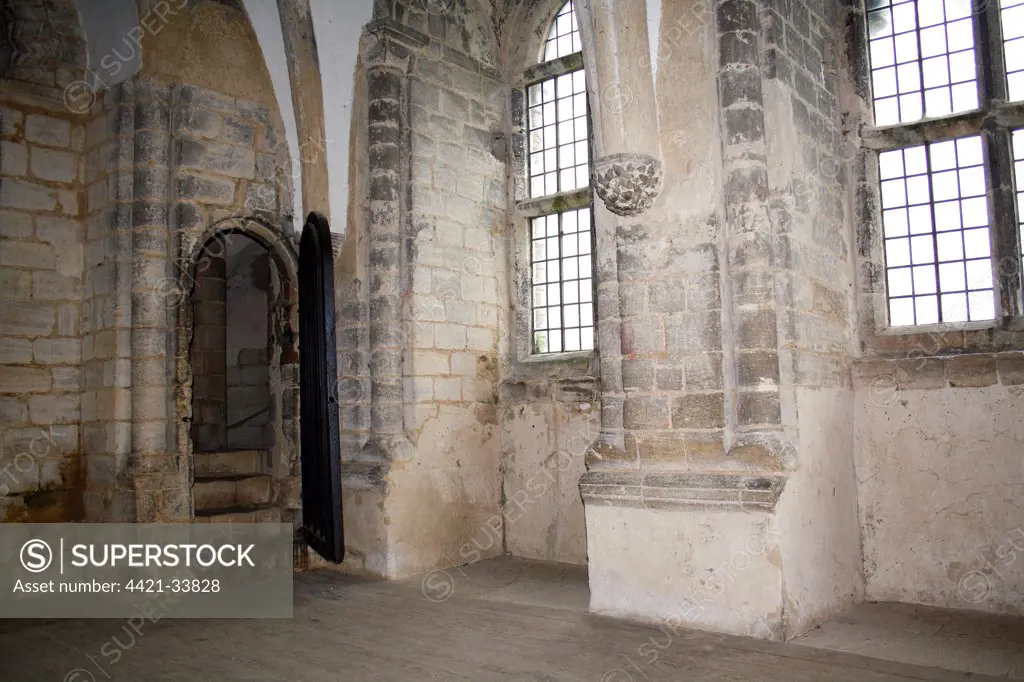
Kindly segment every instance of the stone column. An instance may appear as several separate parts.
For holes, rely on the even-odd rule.
[[[413,447],[405,434],[403,400],[403,357],[407,341],[402,319],[404,198],[408,192],[407,165],[403,158],[403,145],[407,148],[408,124],[407,104],[409,55],[407,50],[385,33],[366,33],[361,51],[364,56],[369,101],[368,126],[370,201],[369,219],[370,255],[370,288],[369,297],[371,400],[371,437],[366,447],[366,454],[383,463],[412,459]]]
[[[723,298],[725,336],[733,341],[725,345],[726,433],[725,447],[730,456],[756,469],[773,471],[784,465],[789,449],[781,432],[780,383],[772,227],[769,212],[769,170],[760,57],[755,48],[762,29],[756,5],[748,0],[721,0],[716,11],[719,46],[719,94],[722,110],[721,137],[725,191],[725,288]]]
[[[581,0],[576,5],[583,42],[594,129],[595,155],[592,184],[605,207],[596,206],[598,250],[598,297],[597,306],[602,392],[601,434],[588,456],[588,469],[614,466],[633,459],[625,452],[623,419],[625,396],[622,379],[621,300],[619,289],[616,236],[621,220],[638,216],[650,209],[660,193],[663,183],[654,81],[651,73],[645,2],[641,0]]]
[[[85,272],[85,295],[82,322],[84,391],[82,401],[83,426],[82,440],[87,478],[83,504],[86,522],[135,522],[135,504],[131,478],[127,468],[131,451],[131,426],[132,410],[130,365],[132,204],[135,120],[134,81],[127,81],[103,95],[103,110],[97,115],[107,120],[101,127],[94,118],[87,128],[86,142],[85,193],[91,197],[85,210],[86,237],[85,250],[93,255]],[[105,186],[116,187],[113,197],[106,194]],[[103,370],[113,364],[113,371],[109,375]],[[93,199],[97,195],[106,197],[105,201]]]
[[[147,78],[136,78],[136,111],[134,195],[131,258],[131,340],[132,421],[130,470],[134,473],[137,522],[162,522],[188,520],[190,512],[187,466],[174,458],[169,438],[170,387],[168,383],[169,357],[169,308],[173,305],[161,285],[167,280],[170,257],[169,207],[171,203],[170,162],[170,121],[174,98],[172,91]]]
[[[576,4],[586,58],[595,139],[594,188],[609,210],[620,216],[637,216],[648,210],[660,194],[663,183],[657,107],[647,31],[646,7],[643,0],[583,0]]]

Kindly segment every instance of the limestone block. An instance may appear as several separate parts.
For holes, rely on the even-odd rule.
[[[77,192],[72,190],[57,190],[57,208],[63,215],[72,216],[78,216],[80,211],[79,204],[79,196]]]
[[[7,268],[0,268],[0,291],[4,292],[4,297],[10,299],[28,299],[31,295],[31,272],[24,270],[18,270]]]
[[[79,335],[81,314],[78,305],[74,303],[64,303],[56,305],[56,334],[60,336],[74,337]]]
[[[0,134],[5,135],[16,135],[19,128],[23,127],[24,123],[24,117],[22,112],[4,107],[0,107],[0,123],[2,123],[2,127],[0,127]]]
[[[31,242],[17,241],[5,241],[0,243],[0,266],[15,266],[24,268],[55,269],[57,262],[57,253],[53,246]]]
[[[51,383],[51,375],[49,370],[44,368],[11,366],[0,366],[0,393],[36,393],[50,391]]]
[[[44,426],[54,423],[71,423],[78,422],[81,417],[79,396],[66,394],[56,395],[50,394],[29,397],[28,404],[31,422],[40,426]]]
[[[222,205],[229,205],[234,202],[235,192],[235,184],[231,181],[186,174],[178,179],[178,195],[185,200],[193,200],[198,202]]]
[[[75,221],[61,218],[45,217],[40,216],[37,220],[36,236],[41,241],[62,246],[69,244],[83,242],[83,232],[80,224]]]
[[[82,297],[83,290],[81,278],[77,276],[66,276],[57,272],[49,271],[36,271],[32,275],[33,299],[38,300],[76,300]]]
[[[272,212],[276,210],[277,196],[277,189],[275,185],[271,183],[252,183],[247,187],[244,205],[247,210],[259,210]]]
[[[6,337],[0,338],[0,364],[29,364],[32,360],[32,340],[25,339]]]
[[[415,351],[410,354],[412,365],[409,373],[421,376],[438,375],[445,375],[449,374],[450,368],[449,355],[445,353],[433,351]]]
[[[476,376],[477,372],[477,360],[478,354],[470,352],[461,352],[451,354],[451,361],[452,373],[456,375],[472,377]]]
[[[471,349],[484,351],[493,350],[495,346],[494,333],[492,329],[477,327],[466,327],[467,347]]]
[[[439,401],[460,401],[463,399],[462,392],[462,379],[457,378],[438,378],[434,380],[434,398]]]
[[[25,121],[25,136],[27,140],[50,146],[68,148],[71,142],[71,126],[69,122],[48,116],[36,114],[29,114]]]
[[[225,144],[207,143],[206,148],[205,167],[209,170],[226,175],[238,178],[251,179],[255,177],[256,167],[255,154],[252,150]]]
[[[33,235],[32,219],[31,215],[23,213],[8,211],[0,211],[0,237],[10,239],[27,240]]]
[[[437,348],[442,349],[465,350],[467,347],[467,329],[461,325],[447,324],[435,324],[434,331],[435,344]]]
[[[213,112],[192,107],[182,107],[178,118],[179,130],[190,133],[209,139],[216,138],[220,133],[222,125],[221,117]]]
[[[777,424],[781,422],[780,394],[776,391],[742,391],[738,394],[739,400],[738,416],[740,425]]]
[[[33,211],[53,211],[57,205],[56,193],[49,188],[33,183],[21,180],[5,180],[0,186],[0,207],[21,209]]]
[[[7,176],[22,177],[26,174],[28,167],[28,151],[25,144],[14,142],[4,141],[0,143],[0,174]]]
[[[0,396],[0,421],[7,427],[21,423],[28,420],[28,410],[24,401],[17,397],[5,396]]]
[[[673,403],[672,424],[674,428],[695,429],[715,429],[724,427],[724,397],[722,393],[711,393],[709,394],[690,394],[676,398]]]
[[[39,148],[32,148],[31,153],[31,167],[32,173],[36,178],[49,181],[65,183],[72,183],[76,179],[78,166],[77,156],[73,153]]]
[[[82,343],[80,339],[65,339],[36,339],[33,344],[33,351],[34,361],[38,364],[58,365],[63,364],[78,364],[81,360]]]
[[[9,336],[47,336],[53,332],[55,315],[53,304],[31,301],[6,301],[0,307],[0,331]]]
[[[81,384],[81,370],[77,367],[55,367],[51,369],[53,390],[58,392],[63,391],[67,391],[76,392],[80,390]]]
[[[670,398],[630,395],[625,400],[623,424],[628,429],[666,429],[670,427]]]

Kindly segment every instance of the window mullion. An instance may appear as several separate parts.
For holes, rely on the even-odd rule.
[[[994,120],[986,122],[983,138],[988,168],[989,203],[994,275],[996,290],[997,312],[1007,326],[1022,314],[1021,288],[1021,252],[1020,237],[1015,208],[1016,199],[1013,186],[1013,162],[1011,152],[1010,132],[997,124]]]
[[[993,101],[1005,101],[1007,97],[1007,87],[1000,11],[1000,1],[984,2],[984,8],[976,13],[975,31],[976,53],[979,82],[979,98],[984,110],[991,110]]]
[[[1019,230],[1016,217],[1013,183],[1013,164],[1009,131],[1000,125],[997,116],[985,120],[983,138],[988,170],[990,221],[997,311],[1004,325],[1009,325],[1022,314],[1020,260],[1021,249]],[[1001,7],[999,2],[989,2],[977,13],[976,32],[980,94],[984,108],[990,112],[996,103],[1007,100],[1007,86],[1001,20]]]

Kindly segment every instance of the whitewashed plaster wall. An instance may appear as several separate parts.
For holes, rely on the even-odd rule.
[[[260,43],[284,123],[292,164],[295,193],[295,226],[300,228],[304,220],[306,207],[302,206],[300,155],[327,152],[331,230],[340,233],[346,233],[349,195],[349,163],[351,116],[360,38],[363,28],[372,18],[373,0],[311,0],[311,9],[318,50],[323,91],[325,132],[324,149],[300,149],[281,23],[276,0],[244,0],[245,6]]]
[[[346,233],[349,196],[349,170],[351,119],[356,71],[362,29],[372,18],[373,0],[310,0],[320,65],[323,92],[325,137],[329,183],[329,196],[332,232]]]
[[[999,385],[922,390],[880,391],[876,388],[857,391],[855,416],[857,471],[867,600],[909,602],[944,607],[1024,614],[1024,458],[1022,454],[1024,393],[1020,386]]]

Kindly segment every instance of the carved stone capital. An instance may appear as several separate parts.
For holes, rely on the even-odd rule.
[[[610,211],[620,216],[637,216],[648,210],[661,193],[663,186],[663,173],[661,161],[648,155],[623,153],[610,155],[594,161],[592,182],[595,190]]]
[[[374,27],[373,31],[367,28],[361,39],[360,50],[365,71],[370,72],[383,69],[396,72],[404,75],[409,72],[411,58],[409,50],[401,39],[402,37],[389,27]]]

